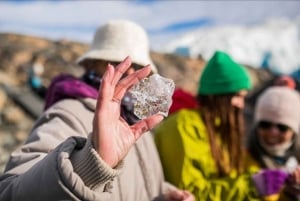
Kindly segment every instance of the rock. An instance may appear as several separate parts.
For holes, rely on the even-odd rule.
[[[7,101],[7,96],[4,90],[0,88],[0,113],[2,111]]]
[[[18,143],[22,143],[27,139],[28,135],[28,133],[22,130],[19,130],[19,132],[18,130],[14,136]]]
[[[10,106],[10,107],[5,108],[3,111],[3,122],[8,123],[6,124],[11,124],[16,125],[21,123],[22,119],[24,119],[24,115],[23,111],[18,108],[15,108]]]

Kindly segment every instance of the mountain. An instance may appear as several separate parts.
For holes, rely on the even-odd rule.
[[[205,27],[186,34],[169,43],[164,51],[176,53],[192,57],[198,57],[200,54],[205,60],[211,57],[215,50],[219,49],[227,52],[237,61],[244,64],[247,64],[256,68],[262,68],[269,69],[276,74],[288,74],[299,80],[300,80],[300,59],[299,55],[300,49],[300,15],[296,20],[280,19],[274,19],[266,21],[262,24],[250,26],[231,26]]]

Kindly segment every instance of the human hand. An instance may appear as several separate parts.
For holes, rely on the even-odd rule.
[[[299,198],[300,196],[300,166],[297,166],[289,175],[287,181],[284,191],[291,196],[296,197],[294,198]]]
[[[299,185],[300,188],[300,166],[298,166],[293,170],[294,171],[289,174],[287,182],[292,185]]]
[[[190,192],[181,190],[172,190],[165,194],[165,196],[164,196],[166,201],[193,201],[195,200],[193,195]]]
[[[93,122],[93,145],[100,156],[109,166],[114,167],[125,157],[129,150],[143,133],[151,129],[163,119],[163,116],[156,114],[142,120],[131,126],[129,126],[125,120],[120,116],[120,106],[121,100],[129,88],[147,76],[151,71],[150,65],[148,65],[121,79],[123,75],[131,65],[131,59],[127,56],[120,64],[115,67],[109,64],[106,71],[103,76],[102,82],[99,91],[96,109]]]

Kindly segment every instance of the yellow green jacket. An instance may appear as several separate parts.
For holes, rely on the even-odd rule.
[[[230,176],[221,178],[217,177],[217,171],[214,160],[211,155],[211,151],[207,132],[204,124],[197,110],[191,110],[183,109],[178,112],[170,116],[155,129],[155,141],[160,155],[166,179],[167,180],[180,188],[188,190],[195,195],[196,200],[207,201],[237,201],[260,200],[251,179],[251,173],[258,171],[258,167],[249,157],[249,166],[245,173],[239,176],[233,171]]]

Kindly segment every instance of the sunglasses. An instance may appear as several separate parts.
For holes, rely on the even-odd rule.
[[[289,129],[290,131],[290,127],[286,125],[282,124],[276,124],[272,122],[266,121],[260,121],[258,124],[258,128],[267,130],[273,127],[274,126],[281,132],[283,133],[288,131]]]
[[[138,70],[142,68],[143,68],[143,66],[133,63],[132,62],[131,66],[134,70]],[[107,62],[114,66],[116,66],[121,62],[113,62],[109,61],[111,62]]]

